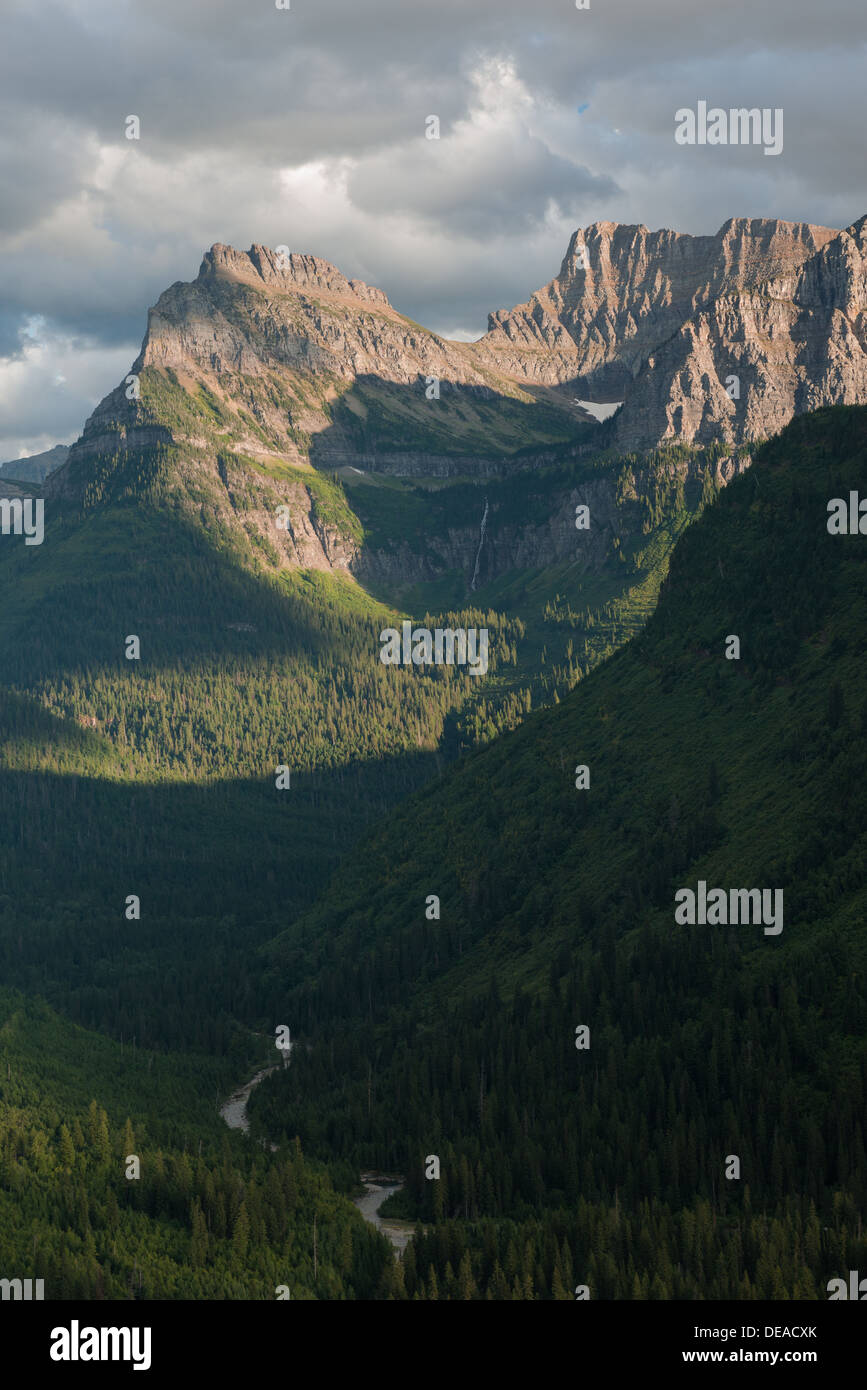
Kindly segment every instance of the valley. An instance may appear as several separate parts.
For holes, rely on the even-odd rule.
[[[274,1299],[481,1300],[650,1299],[816,1298],[836,1270],[863,1263],[865,1037],[864,558],[856,536],[842,543],[829,527],[829,500],[856,497],[867,453],[861,370],[863,219],[843,233],[804,224],[731,222],[713,239],[597,224],[570,247],[559,276],[523,306],[495,314],[479,343],[451,343],[403,317],[380,292],[316,257],[212,246],[194,282],[173,284],[151,309],[131,396],[122,383],[100,403],[57,468],[8,485],[45,505],[41,543],[0,536],[0,1230],[4,1265],[31,1268],[56,1298]],[[706,363],[720,314],[743,315],[759,300],[785,325],[724,418],[714,383],[729,373],[737,333]],[[768,884],[746,931],[707,897],[707,932],[674,914],[681,885]],[[849,370],[842,385],[816,364],[848,334]],[[273,1064],[274,1028],[291,1028],[292,1066]],[[787,360],[785,402],[759,385]],[[811,306],[809,392],[798,333]],[[729,633],[740,635],[740,660],[724,659]]]

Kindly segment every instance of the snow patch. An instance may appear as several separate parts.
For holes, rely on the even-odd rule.
[[[600,403],[581,400],[577,398],[572,398],[585,410],[595,418],[598,422],[602,422],[610,418],[623,403],[622,401],[604,403]]]

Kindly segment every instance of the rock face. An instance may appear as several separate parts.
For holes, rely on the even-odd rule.
[[[311,376],[350,382],[367,372],[388,381],[409,383],[423,373],[446,377],[460,373],[481,384],[483,377],[433,334],[408,329],[408,322],[391,307],[384,293],[357,280],[347,280],[334,266],[314,256],[291,254],[283,260],[270,249],[254,245],[247,254],[216,244],[204,257],[196,282],[176,284],[163,294],[149,315],[148,329],[139,366],[198,370],[219,377],[260,377],[289,368]]]
[[[523,305],[490,316],[488,335],[474,346],[478,355],[502,372],[551,385],[567,385],[593,399],[624,399],[616,424],[615,442],[625,449],[648,449],[664,442],[750,442],[777,432],[796,413],[823,405],[867,401],[867,217],[844,231],[772,220],[731,220],[712,238],[600,222],[574,235],[558,276]]]
[[[502,471],[508,458],[529,444],[542,460],[552,458],[551,449],[593,432],[581,410],[544,387],[528,388],[476,361],[469,346],[443,340],[396,313],[381,290],[347,278],[325,260],[253,246],[247,254],[217,244],[205,255],[196,281],[170,286],[149,314],[147,334],[129,376],[92,412],[64,467],[46,481],[46,498],[75,506],[134,499],[149,487],[169,495],[191,521],[202,521],[271,568],[331,569],[351,573],[358,563],[360,531],[345,503],[321,475],[343,466],[419,476]]]
[[[69,447],[65,445],[57,445],[45,452],[0,464],[0,472],[5,478],[37,483],[42,481],[65,462],[69,454]]]
[[[515,380],[476,358],[471,345],[446,341],[398,314],[382,291],[346,277],[330,263],[310,255],[284,255],[255,244],[246,254],[217,244],[205,256],[195,282],[174,284],[150,311],[142,350],[132,369],[139,387],[123,384],[98,405],[72,451],[72,463],[106,450],[184,441],[197,447],[219,437],[232,452],[330,468],[351,465],[396,472],[424,472],[418,456],[430,457],[433,472],[494,472],[521,448],[561,444],[592,431],[593,424],[575,403],[549,388]]]
[[[651,474],[658,481],[661,475],[700,487],[704,473],[696,457],[678,463],[657,461],[634,465],[617,474],[611,471],[574,486],[554,486],[545,490],[546,515],[543,521],[504,519],[495,500],[487,511],[484,541],[480,544],[481,504],[479,513],[428,537],[423,548],[403,541],[386,548],[361,548],[352,561],[352,572],[365,584],[390,586],[435,580],[447,571],[462,570],[469,584],[478,559],[480,582],[486,583],[518,570],[532,570],[567,563],[581,573],[602,571],[619,539],[640,533],[646,512],[639,498],[647,495]],[[710,469],[715,484],[721,488],[749,466],[749,456],[719,458]],[[576,506],[588,505],[593,519],[592,527],[580,533],[575,528]]]
[[[449,342],[399,314],[381,290],[347,277],[323,259],[254,245],[247,253],[219,244],[206,253],[195,282],[173,284],[150,312],[145,339],[130,376],[98,405],[64,464],[45,481],[46,497],[77,501],[98,496],[129,496],[172,455],[169,482],[189,510],[208,508],[221,526],[255,531],[271,563],[352,569],[358,565],[358,540],[339,504],[316,490],[323,474],[344,467],[411,477],[485,476],[546,466],[607,448],[640,454],[666,443],[744,445],[778,431],[794,414],[829,404],[867,402],[867,217],[843,231],[771,220],[731,220],[714,236],[697,237],[604,222],[574,233],[559,275],[524,304],[491,315],[487,334],[474,344]],[[599,425],[577,402],[624,401],[614,419]],[[550,537],[536,536],[530,549],[555,561],[560,551]],[[291,525],[275,537],[272,516],[280,503],[289,507]],[[503,540],[518,564],[522,542],[514,535]],[[492,528],[490,559],[496,569],[496,528]]]

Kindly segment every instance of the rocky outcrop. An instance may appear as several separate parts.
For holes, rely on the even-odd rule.
[[[490,315],[488,334],[476,345],[478,354],[516,375],[529,374],[548,383],[580,380],[592,388],[598,373],[607,381],[620,380],[625,387],[652,351],[678,330],[698,306],[732,291],[754,289],[772,277],[795,270],[838,233],[830,229],[765,220],[731,220],[714,236],[691,236],[670,231],[600,222],[574,234],[558,276],[523,305]]]
[[[483,384],[483,377],[462,354],[435,335],[413,327],[393,309],[383,291],[343,276],[335,267],[315,256],[290,254],[284,258],[268,248],[254,245],[247,254],[217,244],[205,255],[196,282],[171,286],[149,313],[148,329],[138,366],[197,370],[233,384],[232,377],[259,377],[286,369],[301,370],[308,376],[350,380],[369,372],[389,381],[408,382],[425,373]]]
[[[715,237],[696,237],[602,222],[574,235],[559,275],[523,305],[491,316],[488,334],[475,348],[496,369],[532,380],[569,387],[594,399],[623,399],[625,403],[616,420],[615,442],[624,449],[646,450],[664,442],[750,442],[778,432],[794,414],[824,405],[867,401],[867,371],[865,218],[843,232],[807,224],[735,219],[725,224]]]
[[[842,231],[798,223],[735,218],[710,237],[601,222],[574,234],[558,276],[521,306],[491,314],[488,333],[475,344],[449,342],[400,315],[381,290],[349,278],[320,257],[254,246],[244,253],[218,243],[205,255],[195,282],[173,284],[149,313],[147,334],[130,376],[96,408],[62,468],[48,480],[56,495],[74,496],[86,487],[89,461],[119,453],[174,448],[186,459],[232,455],[280,467],[357,468],[406,476],[493,475],[543,467],[559,449],[575,457],[608,444],[622,451],[647,451],[664,442],[747,444],[776,432],[796,413],[829,404],[867,402],[867,218]],[[580,405],[580,401],[623,400],[614,421],[597,425]]]
[[[222,244],[215,244],[204,256],[199,273],[200,283],[215,279],[228,279],[257,286],[264,285],[293,292],[305,288],[316,293],[391,307],[384,291],[369,286],[357,279],[348,279],[330,263],[316,256],[275,250],[254,244],[247,254]]]

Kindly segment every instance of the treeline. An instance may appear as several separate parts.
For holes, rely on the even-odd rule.
[[[737,1223],[722,1217],[702,1200],[674,1215],[658,1202],[647,1201],[631,1212],[619,1203],[610,1207],[592,1206],[580,1197],[573,1208],[522,1221],[445,1222],[419,1231],[392,1275],[390,1297],[422,1300],[573,1301],[577,1299],[658,1300],[826,1300],[827,1280],[863,1263],[867,1244],[858,1233],[858,1217],[852,1202],[838,1204],[831,1226],[821,1226],[814,1204],[792,1202],[778,1217],[752,1213],[749,1189],[744,1192],[745,1217]]]

